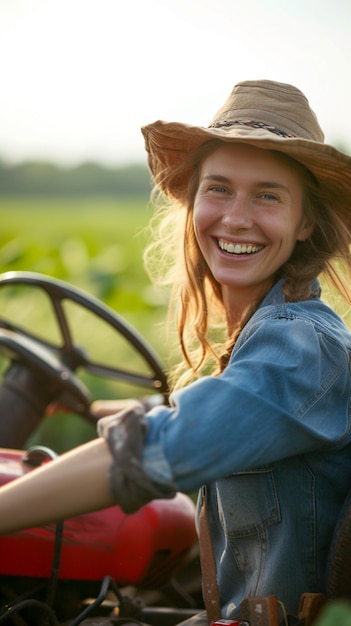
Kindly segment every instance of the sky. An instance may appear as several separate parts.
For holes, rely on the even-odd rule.
[[[68,166],[89,160],[112,166],[146,160],[140,126],[160,119],[207,126],[236,83],[242,80],[271,79],[294,84],[305,93],[323,128],[327,141],[351,153],[351,0],[0,0],[0,159],[12,163],[28,160],[48,160]]]

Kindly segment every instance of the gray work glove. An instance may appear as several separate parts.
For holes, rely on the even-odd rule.
[[[97,424],[98,434],[106,440],[113,458],[109,473],[109,481],[111,490],[117,504],[126,513],[130,514],[135,512],[144,505],[155,499],[172,498],[177,493],[173,487],[156,483],[150,479],[143,469],[142,462],[143,443],[146,433],[147,426],[144,409],[140,406],[125,410],[115,415],[100,419]]]

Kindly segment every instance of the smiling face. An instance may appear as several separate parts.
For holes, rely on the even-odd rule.
[[[224,144],[204,159],[200,169],[199,184],[194,203],[193,221],[196,238],[202,254],[214,278],[222,286],[223,300],[229,317],[232,307],[244,307],[265,295],[272,285],[278,270],[290,257],[297,240],[305,240],[309,235],[311,229],[303,215],[303,185],[297,170],[276,153],[241,144]]]

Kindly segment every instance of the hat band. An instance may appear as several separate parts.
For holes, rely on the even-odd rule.
[[[247,120],[243,121],[239,120],[225,120],[213,123],[208,128],[223,128],[230,127],[235,125],[239,125],[248,126],[252,128],[261,128],[273,133],[282,137],[289,138],[293,138],[298,136],[286,132],[278,128],[265,123],[252,120]]]

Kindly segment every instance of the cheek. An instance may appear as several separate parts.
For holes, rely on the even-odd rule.
[[[208,221],[206,215],[202,209],[199,209],[195,204],[193,214],[193,226],[195,238],[200,252],[201,252],[202,256],[206,257],[206,235],[208,228]]]
[[[203,216],[201,211],[196,203],[194,204],[193,215],[193,226],[196,238],[198,239],[199,237],[199,230],[202,230],[202,220]]]
[[[266,214],[260,218],[262,219],[257,220],[257,224],[263,233],[264,232],[270,239],[278,239],[290,245],[296,241],[301,226],[298,224],[294,215],[288,214]]]
[[[197,203],[195,200],[193,215],[193,221],[194,229],[197,235],[202,233],[208,229],[212,225],[214,221],[214,213],[212,208],[203,203]]]

